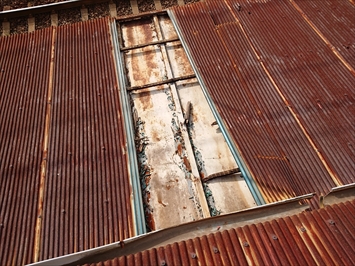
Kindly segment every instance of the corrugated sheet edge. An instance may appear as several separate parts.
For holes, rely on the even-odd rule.
[[[252,195],[257,205],[262,205],[266,204],[266,203],[259,190],[247,166],[242,159],[242,157],[239,152],[219,114],[216,107],[211,98],[207,90],[202,78],[197,70],[196,66],[194,62],[181,32],[179,28],[174,14],[171,10],[167,10],[169,16],[177,33],[183,47],[186,53],[192,67],[198,80],[204,94],[213,114],[217,121],[223,135],[232,154],[238,165]]]
[[[125,81],[123,69],[123,61],[121,53],[118,49],[119,45],[118,40],[118,34],[116,24],[116,20],[111,20],[110,26],[111,32],[111,37],[113,48],[114,58],[118,80],[119,88],[120,103],[123,114],[124,125],[126,134],[126,144],[128,156],[128,168],[130,181],[132,189],[133,196],[131,199],[131,205],[133,209],[133,223],[135,227],[135,234],[138,235],[145,234],[146,230],[143,206],[138,167],[137,157],[136,150],[133,137],[134,135],[134,130],[132,126],[133,122],[131,114],[131,109],[128,103],[129,103],[125,86]]]
[[[313,193],[273,203],[267,204],[236,212],[195,221],[188,223],[156,231],[133,237],[128,239],[103,246],[51,259],[31,264],[32,266],[57,265],[74,265],[100,262],[103,261],[140,252],[154,247],[158,245],[160,246],[179,241],[183,241],[191,238],[234,228],[247,225],[254,224],[256,219],[259,223],[283,217],[298,214],[309,208],[309,204],[301,205],[301,201],[312,198],[315,195]],[[188,236],[182,239],[176,239],[183,234]]]

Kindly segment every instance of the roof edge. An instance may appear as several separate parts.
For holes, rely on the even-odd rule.
[[[96,263],[102,261],[109,260],[118,257],[136,253],[146,250],[201,236],[229,229],[262,222],[270,221],[281,217],[294,215],[303,212],[309,208],[308,204],[300,204],[305,200],[312,198],[316,194],[313,193],[274,203],[263,205],[240,211],[218,216],[208,218],[176,226],[152,232],[103,246],[39,262],[31,264],[33,266],[56,265],[74,265],[90,263]]]

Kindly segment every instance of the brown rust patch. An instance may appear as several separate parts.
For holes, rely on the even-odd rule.
[[[182,72],[181,75],[187,75],[194,74],[194,73],[188,59],[184,50],[181,44],[180,44],[172,46],[174,47],[174,56],[175,60],[179,65],[180,66],[183,66],[183,68],[181,67],[180,70]]]
[[[142,106],[143,111],[151,109],[153,107],[153,103],[151,98],[151,94],[150,91],[148,91],[140,93],[139,97],[138,98],[138,99],[140,102]]]
[[[158,61],[158,51],[153,47],[144,47],[141,52],[136,51],[131,55],[131,59],[133,78],[131,82],[131,86],[139,86],[152,83],[158,81],[162,81],[161,74],[159,70]]]
[[[185,165],[188,172],[191,172],[191,166],[189,161],[187,157],[185,155],[183,158],[184,165]]]
[[[124,46],[126,47],[151,42],[154,40],[153,36],[153,32],[151,27],[151,23],[152,23],[151,19],[140,19],[142,20],[132,21],[123,25],[127,30],[125,31]],[[147,34],[150,32],[152,34]],[[136,37],[139,36],[139,38]]]
[[[150,211],[146,211],[146,213],[145,213],[148,226],[150,229],[150,230],[154,231],[155,229],[155,221],[151,212]]]
[[[182,155],[182,145],[180,142],[177,147],[176,153],[181,157]]]
[[[158,142],[162,139],[159,137],[159,133],[158,132],[154,130],[152,133],[152,140],[156,142]]]

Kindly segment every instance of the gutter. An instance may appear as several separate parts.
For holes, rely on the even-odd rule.
[[[188,46],[187,46],[181,31],[180,30],[174,14],[171,10],[167,10],[168,14],[171,20],[180,40],[189,60],[194,71],[197,79],[205,96],[208,103],[221,131],[234,158],[238,165],[250,191],[257,205],[262,205],[266,204],[266,203],[257,186],[253,179],[248,167],[243,160],[241,155],[238,150],[221,117],[219,114],[215,105],[207,90],[207,88],[205,84],[192,57]]]

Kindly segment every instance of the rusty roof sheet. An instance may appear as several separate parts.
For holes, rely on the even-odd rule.
[[[49,139],[48,162],[43,210],[42,227],[42,237],[40,255],[41,260],[114,242],[132,236],[132,216],[130,202],[130,188],[125,150],[125,138],[119,100],[117,77],[115,71],[112,48],[107,20],[96,20],[85,23],[74,24],[57,28],[57,34],[53,80],[53,93]]]
[[[231,16],[218,17],[218,7],[225,12],[226,8],[218,1],[207,2],[172,9],[170,13],[198,72],[232,136],[244,162],[256,181],[267,202],[274,201],[311,192],[326,193],[335,185],[353,183],[354,179],[353,127],[354,123],[354,89],[355,77],[324,42],[290,2],[260,1],[229,1],[230,12],[234,19],[232,23]]]
[[[292,3],[296,8],[304,17],[307,21],[324,40],[326,42],[330,45],[333,50],[339,53],[350,67],[355,71],[355,7],[354,9],[355,3],[353,0],[343,1],[328,0],[320,1],[313,1],[293,0]]]
[[[114,63],[109,24],[108,20],[104,19],[43,30],[29,34],[0,38],[0,61],[1,109],[0,120],[1,124],[0,169],[1,173],[0,240],[7,245],[0,245],[0,256],[2,264],[22,264],[54,257],[118,241],[134,235],[130,195],[131,191],[125,147],[125,135],[120,105],[116,72]]]
[[[50,28],[42,31],[25,35],[18,35],[11,37],[0,38],[0,203],[0,259],[2,265],[19,265],[31,261],[33,253],[35,231],[34,230],[36,223],[42,152],[41,147],[44,131],[43,127],[46,113],[46,98],[48,86],[52,34]]]
[[[320,209],[284,217],[261,223],[257,223],[215,233],[148,250],[134,254],[117,258],[103,263],[105,265],[229,265],[334,265],[338,264],[345,265],[353,265],[355,261],[355,230],[354,226],[355,220],[355,200],[336,204]]]

